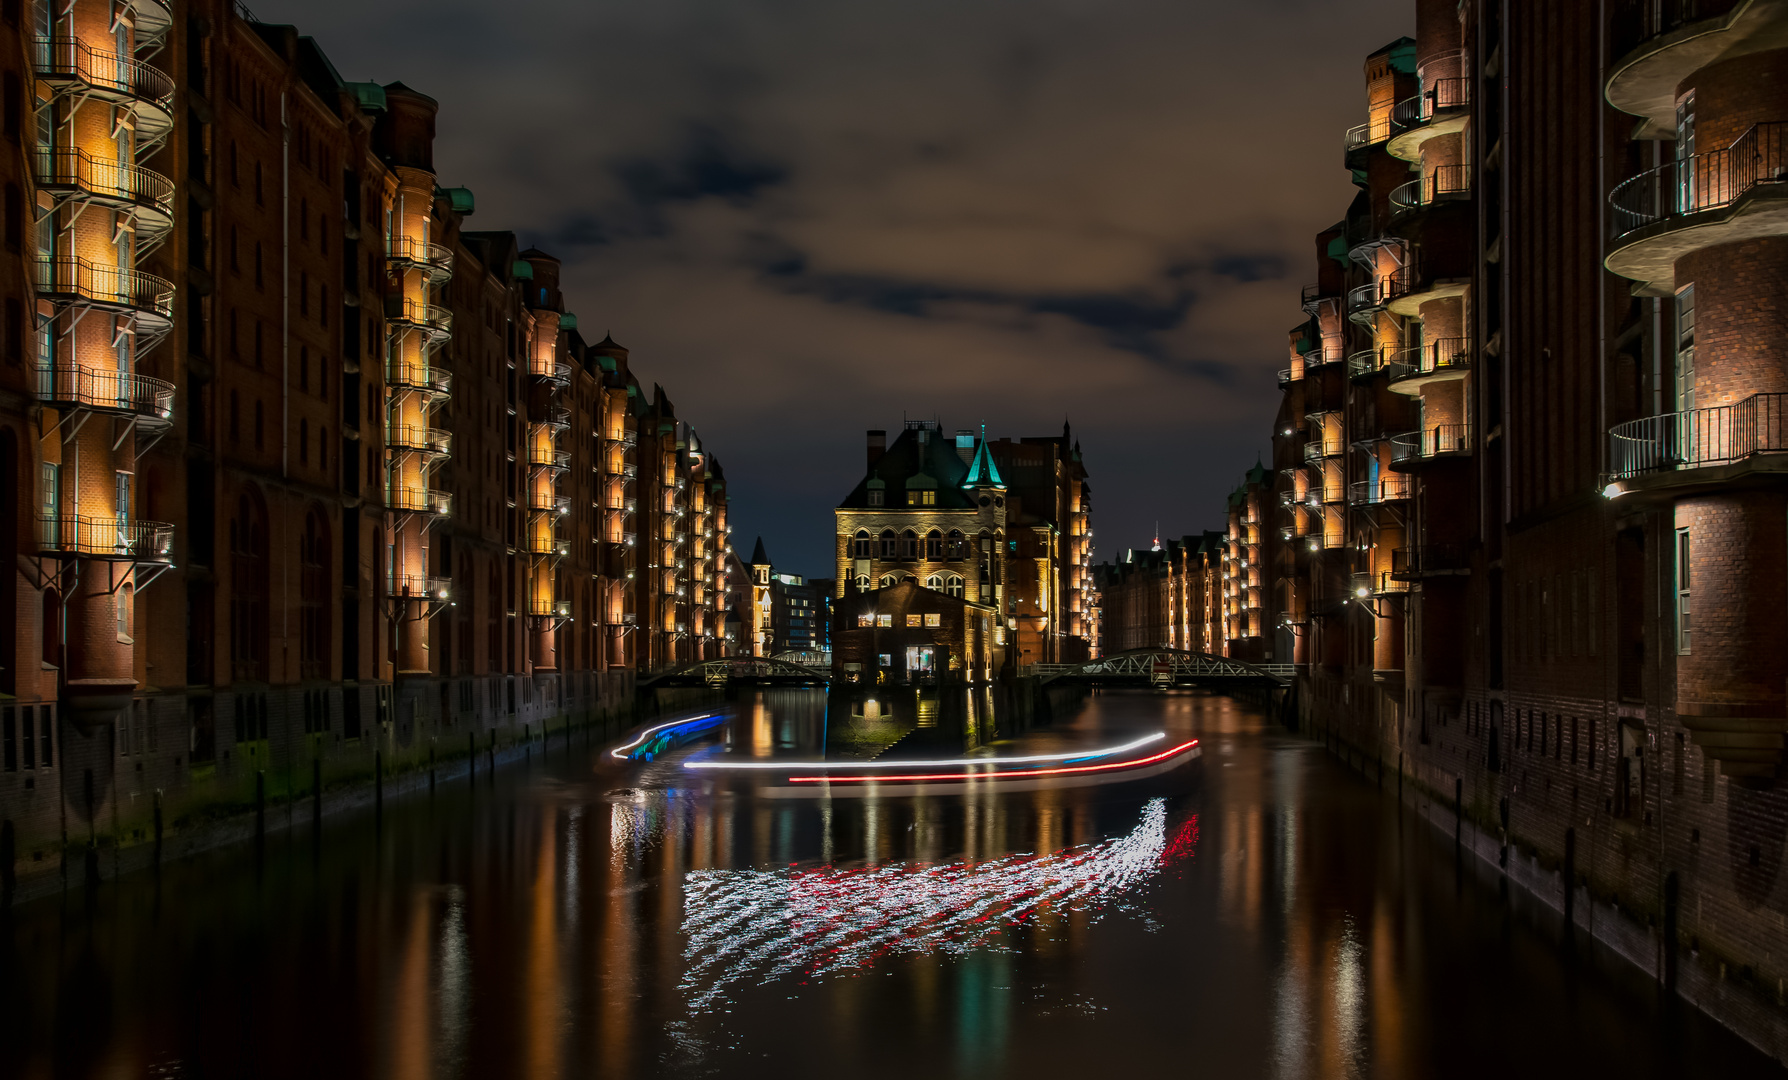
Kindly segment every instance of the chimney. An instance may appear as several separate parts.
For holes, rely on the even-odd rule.
[[[955,445],[957,454],[966,465],[972,463],[974,457],[975,443],[975,436],[972,429],[958,429],[955,434]]]
[[[886,430],[868,430],[867,435],[867,466],[873,468],[884,452],[886,447]]]

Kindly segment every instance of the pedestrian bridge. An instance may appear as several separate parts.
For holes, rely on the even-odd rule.
[[[734,683],[757,685],[824,685],[830,681],[830,672],[814,666],[768,657],[733,656],[697,662],[653,673],[641,679],[636,686],[641,690],[675,686],[718,686]]]
[[[1295,673],[1293,664],[1251,664],[1229,658],[1165,648],[1151,648],[1126,651],[1078,664],[1033,664],[1029,670],[1045,684],[1065,680],[1150,686],[1205,686],[1221,689],[1247,687],[1282,688],[1290,685]]]

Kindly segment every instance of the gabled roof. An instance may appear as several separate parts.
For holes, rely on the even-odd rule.
[[[756,542],[750,562],[754,565],[771,565],[771,562],[767,555],[763,539],[760,535],[756,540]]]
[[[904,492],[910,487],[936,490],[935,504],[924,509],[975,509],[976,501],[972,492],[962,490],[969,467],[958,454],[953,440],[934,428],[924,429],[924,439],[920,438],[921,428],[904,429],[867,470],[862,479],[838,505],[838,509],[870,509],[868,494],[873,487],[884,492],[883,500],[875,509],[900,509],[905,505]]]

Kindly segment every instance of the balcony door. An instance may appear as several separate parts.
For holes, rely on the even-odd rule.
[[[45,549],[56,550],[60,545],[60,468],[58,464],[44,463],[41,468],[42,500],[40,506],[44,545]]]
[[[1695,150],[1695,94],[1692,90],[1679,99],[1676,108],[1676,133],[1675,156],[1676,160],[1678,212],[1687,213],[1696,209]]]

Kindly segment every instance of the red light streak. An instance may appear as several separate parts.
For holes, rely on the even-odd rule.
[[[985,773],[970,772],[879,776],[792,776],[788,778],[791,783],[829,782],[834,783],[857,783],[875,781],[909,781],[1025,778],[1107,771],[1143,766],[1166,759],[1197,746],[1200,741],[1195,739],[1146,758],[1084,766]]]

